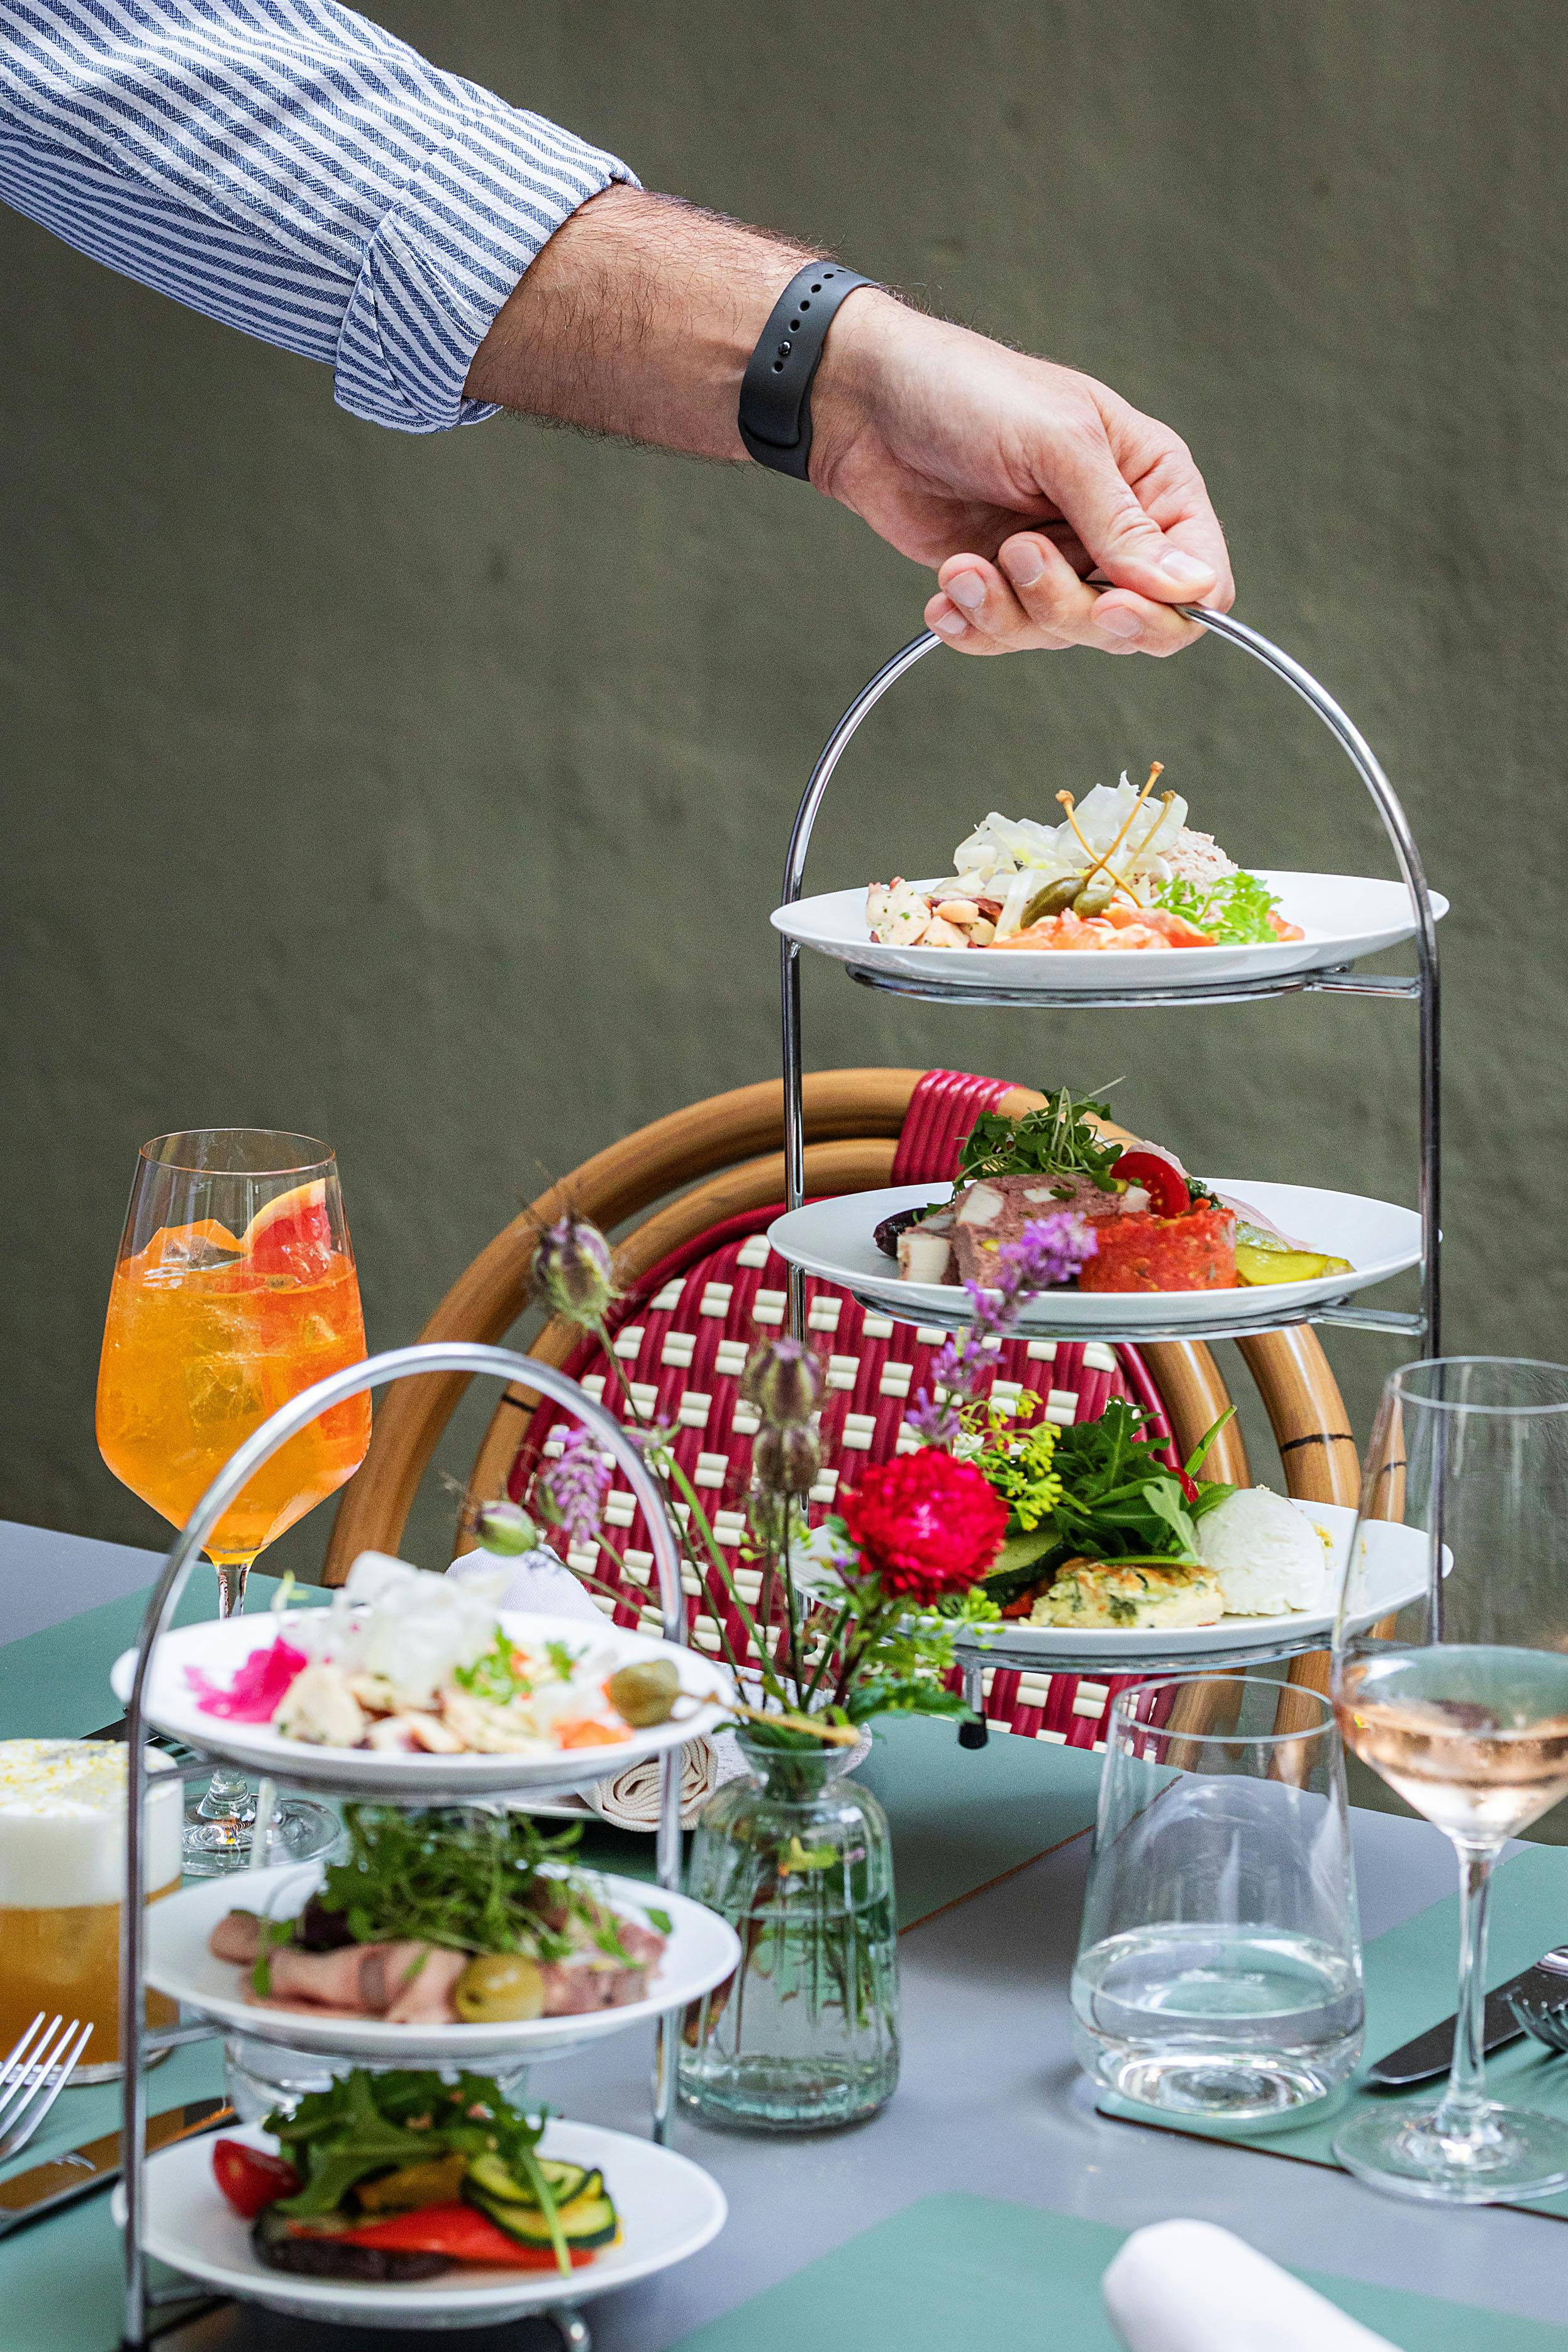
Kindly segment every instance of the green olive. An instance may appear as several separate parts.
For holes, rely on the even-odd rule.
[[[1081,918],[1087,919],[1102,915],[1110,905],[1114,894],[1114,884],[1108,880],[1097,879],[1081,889],[1072,900],[1072,911]]]
[[[453,2000],[460,2020],[472,2024],[531,2021],[542,2015],[544,1998],[543,1973],[537,1960],[521,1954],[480,1955],[468,1962],[454,1989]]]
[[[605,1688],[608,1698],[627,1724],[636,1728],[647,1728],[667,1721],[680,1690],[678,1673],[673,1662],[663,1658],[623,1666],[606,1680]]]
[[[1048,916],[1064,911],[1071,904],[1081,887],[1080,877],[1071,873],[1043,887],[1028,904],[1021,918],[1020,928],[1026,928]]]

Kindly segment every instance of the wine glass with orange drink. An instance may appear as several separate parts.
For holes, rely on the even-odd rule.
[[[98,1382],[97,1433],[101,1454],[117,1478],[181,1528],[205,1490],[242,1443],[277,1409],[318,1381],[366,1356],[361,1303],[333,1152],[314,1139],[267,1129],[217,1129],[167,1134],[142,1147],[111,1287]],[[241,1611],[251,1562],[289,1527],[344,1484],[364,1458],[371,1430],[370,1399],[362,1394],[327,1410],[265,1463],[219,1522],[205,1549],[218,1574],[221,1614]],[[186,1822],[185,1869],[215,1875],[247,1861],[256,1804],[244,1776],[219,1769]],[[332,1840],[338,1825],[323,1806],[291,1799],[275,1815],[271,1838],[281,1858],[302,1859]]]

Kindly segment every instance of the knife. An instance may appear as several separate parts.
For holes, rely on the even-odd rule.
[[[1513,2011],[1512,1996],[1521,1993],[1543,2003],[1560,2004],[1568,1999],[1568,1953],[1554,1952],[1488,1994],[1483,2008],[1482,2050],[1486,2056],[1522,2037],[1526,2030]],[[1447,2073],[1451,2063],[1457,2016],[1451,2016],[1374,2063],[1368,2070],[1368,2081],[1376,2087],[1403,2088]]]
[[[120,2175],[120,2137],[118,2129],[0,2182],[0,2239],[86,2196],[110,2186]],[[222,2097],[208,2097],[167,2109],[148,2120],[145,2144],[149,2153],[234,2121],[234,2108]]]

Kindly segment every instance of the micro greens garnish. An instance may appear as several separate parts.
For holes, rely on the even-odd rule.
[[[1108,1192],[1115,1189],[1112,1171],[1124,1146],[1103,1139],[1090,1119],[1109,1118],[1110,1106],[1102,1099],[1073,1097],[1065,1087],[1048,1096],[1042,1108],[1014,1120],[994,1112],[979,1116],[960,1156],[959,1185],[982,1178],[1017,1173],[1089,1177],[1100,1190]]]
[[[471,1666],[455,1670],[454,1680],[476,1697],[504,1706],[516,1697],[530,1696],[533,1686],[521,1665],[521,1654],[517,1651],[503,1630],[498,1626],[493,1645]]]

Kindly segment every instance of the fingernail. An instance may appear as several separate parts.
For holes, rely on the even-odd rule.
[[[1138,616],[1128,607],[1107,607],[1102,604],[1094,614],[1095,625],[1104,633],[1123,640],[1129,639],[1141,634],[1142,624]]]
[[[975,611],[983,604],[986,595],[986,583],[980,573],[967,570],[951,577],[944,583],[945,593],[954,602],[970,611]]]
[[[931,624],[935,630],[949,639],[957,639],[968,635],[968,624],[958,612],[948,611],[936,617]]]
[[[1197,559],[1179,551],[1174,551],[1162,557],[1159,569],[1176,583],[1196,587],[1212,584],[1215,578],[1212,569]]]
[[[1044,561],[1034,542],[1023,541],[1002,551],[1000,561],[1011,583],[1022,588],[1031,587],[1040,579],[1045,568]]]

